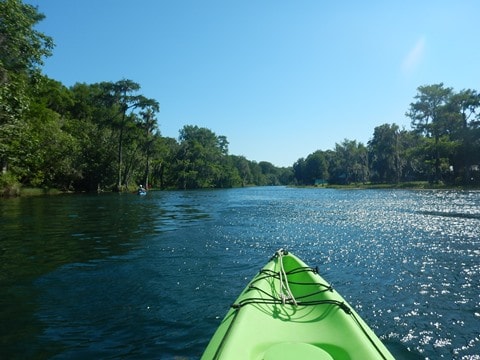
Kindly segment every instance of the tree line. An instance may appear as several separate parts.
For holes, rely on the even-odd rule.
[[[178,189],[218,188],[254,185],[277,185],[291,180],[282,180],[288,170],[279,169],[267,162],[258,163],[228,153],[228,139],[224,136],[219,136],[209,129],[186,124],[180,131],[178,139],[163,137],[158,128],[157,118],[159,102],[139,94],[140,85],[126,78],[115,82],[104,82],[92,84],[78,83],[69,88],[54,80],[38,74],[35,90],[30,96],[30,102],[19,121],[20,127],[1,158],[5,176],[14,177],[14,181],[26,186],[55,188],[73,191],[123,191],[135,189],[140,183],[149,188]],[[5,133],[1,133],[2,139],[6,139]]]
[[[20,186],[45,187],[77,191],[129,190],[143,184],[149,187],[186,189],[256,185],[275,185],[291,182],[291,169],[276,168],[271,163],[250,161],[244,157],[228,154],[228,138],[216,134],[209,129],[188,125],[180,130],[178,139],[162,137],[157,121],[160,108],[158,101],[142,95],[140,84],[126,78],[115,82],[109,81],[91,84],[79,83],[69,87],[44,75],[41,70],[44,58],[52,54],[53,38],[35,30],[35,25],[44,18],[37,8],[17,0],[0,0],[0,189],[10,193]]]
[[[331,150],[319,150],[295,162],[292,167],[280,168],[266,161],[257,162],[228,153],[228,139],[206,128],[188,125],[180,129],[178,138],[163,137],[158,127],[159,101],[142,95],[140,84],[128,79],[90,84],[78,83],[69,87],[42,74],[43,59],[53,53],[53,38],[35,30],[35,25],[44,18],[37,8],[17,0],[0,0],[0,188],[6,193],[15,193],[20,186],[26,186],[77,191],[131,190],[140,184],[165,189],[221,188],[254,185],[312,185],[322,183],[343,184],[368,182],[389,183],[420,180],[458,185],[479,185],[480,143],[479,93],[474,90],[463,90],[458,93],[440,83],[420,87],[406,114],[412,121],[412,130],[401,129],[395,124],[386,124],[376,127],[368,145],[346,139]]]
[[[298,160],[293,166],[295,181],[300,184],[309,185],[324,181],[335,184],[364,183],[368,182],[381,183],[393,183],[417,181],[427,181],[431,183],[442,183],[452,186],[480,186],[480,94],[475,90],[468,89],[456,92],[451,88],[440,83],[418,87],[416,96],[405,115],[411,119],[412,130],[401,129],[397,124],[384,124],[375,128],[373,136],[366,146],[354,140],[347,140],[335,145],[334,150],[318,151]]]

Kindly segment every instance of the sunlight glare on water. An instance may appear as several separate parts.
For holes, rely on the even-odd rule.
[[[343,191],[292,189],[286,197],[265,199],[259,204],[252,200],[252,206],[235,207],[236,215],[224,218],[229,225],[238,227],[239,233],[228,230],[222,243],[233,241],[241,250],[252,246],[268,253],[279,247],[292,249],[309,263],[321,265],[320,270],[361,313],[389,344],[399,343],[414,354],[427,358],[452,357],[477,358],[479,351],[479,292],[480,267],[478,263],[480,224],[480,192],[432,191],[417,192],[407,191]],[[258,219],[270,219],[265,222]]]

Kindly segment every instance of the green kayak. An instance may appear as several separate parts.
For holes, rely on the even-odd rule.
[[[279,250],[253,279],[237,299],[222,321],[203,354],[202,359],[280,360],[285,359],[303,360],[314,359],[353,359],[394,359],[382,342],[346,301],[319,275],[317,270],[306,265],[302,260],[284,250]]]

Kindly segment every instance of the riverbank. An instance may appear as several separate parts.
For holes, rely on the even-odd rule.
[[[12,188],[5,188],[1,189],[0,198],[4,198],[25,197],[30,197],[48,195],[59,195],[61,194],[72,193],[53,188],[24,188],[20,186],[17,186]]]
[[[16,185],[12,187],[5,187],[2,189],[0,189],[0,198],[27,197],[31,197],[49,195],[76,194],[74,193],[86,193],[84,192],[77,192],[68,190],[68,191],[55,188],[41,188],[27,187],[23,187],[19,185]],[[119,193],[136,193],[137,189],[134,187],[129,188]],[[107,191],[103,191],[91,192],[94,193],[112,193],[117,192],[112,190]],[[152,192],[152,189],[148,190]]]
[[[390,183],[354,183],[346,185],[336,184],[330,184],[315,186],[301,186],[299,187],[319,188],[342,189],[374,189],[372,190],[381,189],[392,189],[415,190],[479,190],[480,188],[477,186],[468,187],[464,186],[452,186],[441,182],[441,183],[434,184],[427,181],[411,181],[413,182]]]
[[[328,184],[313,186],[295,186],[291,185],[287,187],[307,188],[330,189],[359,190],[363,189],[368,190],[394,189],[403,190],[480,190],[480,187],[451,186],[443,183],[433,184],[426,181],[416,181],[414,182],[392,183],[393,184],[381,183],[354,183],[346,185],[334,184]],[[38,188],[26,187],[24,188],[19,186],[13,189],[4,189],[2,193],[4,198],[21,196],[26,197],[49,195],[57,195],[71,193],[76,193],[69,191],[63,191],[59,189],[51,188]],[[137,191],[133,188],[123,192],[126,193],[133,193]],[[157,191],[160,189],[150,189],[150,191]],[[109,193],[114,191],[105,191]]]

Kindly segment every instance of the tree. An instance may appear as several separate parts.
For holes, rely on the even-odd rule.
[[[251,184],[253,184],[253,180],[249,162],[244,156],[240,156],[230,155],[229,157],[231,158],[232,164],[237,170],[238,176],[239,174],[240,181],[239,185],[243,187],[244,186]]]
[[[70,110],[72,119],[70,127],[71,134],[74,134],[79,143],[79,148],[77,169],[79,173],[79,179],[74,183],[75,190],[90,191],[96,191],[113,188],[117,180],[116,170],[117,154],[116,150],[117,140],[111,127],[109,122],[105,120],[112,117],[112,111],[106,108],[100,100],[103,94],[103,90],[99,84],[91,84],[77,83],[70,88],[73,98],[73,104]]]
[[[235,165],[235,161],[232,156],[228,155],[223,155],[220,160],[220,165],[221,171],[220,175],[217,179],[215,186],[218,188],[229,188],[243,186],[243,182],[238,169]]]
[[[368,142],[368,146],[371,160],[370,165],[373,172],[373,179],[382,182],[399,182],[402,175],[402,170],[404,163],[401,156],[402,150],[402,144],[400,139],[401,135],[399,128],[396,124],[385,124],[375,128],[374,131],[373,138]]]
[[[38,87],[30,96],[31,102],[24,116],[25,131],[20,139],[16,158],[12,163],[12,167],[21,178],[22,182],[35,186],[41,186],[56,187],[69,190],[79,174],[77,168],[77,158],[79,151],[77,138],[72,135],[71,128],[70,109],[73,103],[71,92],[59,82],[39,74]]]
[[[142,95],[136,95],[136,92],[140,90],[140,85],[131,80],[123,79],[114,83],[108,82],[101,83],[100,85],[103,90],[102,99],[106,107],[112,110],[113,113],[111,118],[112,126],[118,130],[118,156],[117,169],[118,173],[117,182],[117,190],[119,191],[123,188],[124,180],[126,176],[123,165],[123,145],[125,132],[129,125],[133,127],[134,111],[138,109],[145,111],[149,109],[153,112],[159,112],[159,105],[156,100],[147,98]]]
[[[303,158],[299,158],[293,165],[293,169],[294,177],[296,181],[296,183],[302,185],[306,185],[305,166],[305,159]]]
[[[152,183],[158,183],[161,189],[177,187],[176,159],[176,157],[180,150],[180,146],[176,139],[168,137],[159,137],[154,141],[155,155],[152,161]]]
[[[331,152],[326,152],[325,155],[328,161],[329,165],[330,180],[335,183],[339,183],[348,184],[352,182],[365,182],[369,179],[368,156],[367,148],[361,143],[359,143],[355,140],[349,140],[345,139],[342,143],[335,145],[335,150]]]
[[[294,175],[292,167],[280,167],[282,168],[277,168],[277,173],[278,173],[277,177],[281,185],[286,185],[293,184],[294,180]]]
[[[218,136],[213,132],[206,128],[201,128],[197,126],[187,125],[182,128],[179,135],[180,147],[177,156],[176,168],[179,175],[178,182],[178,187],[183,189],[192,188],[198,188],[219,187],[219,183],[223,177],[222,172],[226,169],[221,159],[227,155],[228,147],[228,142],[224,136]]]
[[[152,108],[148,108],[144,111],[140,112],[141,117],[141,121],[139,125],[145,134],[144,142],[143,147],[143,151],[145,155],[145,174],[144,179],[145,186],[148,190],[149,183],[150,167],[150,160],[153,154],[154,150],[154,146],[155,140],[158,134],[157,133],[158,126],[157,125],[157,120],[155,116],[155,113]]]
[[[316,183],[317,180],[324,180],[328,179],[328,164],[323,151],[318,150],[311,154],[307,156],[306,161],[305,159],[304,177],[307,183],[312,185]]]
[[[252,183],[259,186],[264,186],[268,184],[267,180],[265,176],[262,172],[262,169],[259,164],[255,161],[250,161],[249,164],[250,169],[252,176]]]
[[[15,152],[16,146],[25,130],[23,120],[24,113],[28,108],[30,100],[28,95],[31,88],[36,86],[36,77],[40,72],[43,57],[50,56],[53,45],[52,39],[44,34],[35,30],[34,26],[43,19],[44,15],[38,12],[37,8],[27,4],[23,4],[20,0],[0,0],[0,166],[3,173],[7,171],[9,161],[16,156]]]
[[[474,90],[467,89],[453,95],[450,99],[450,105],[460,118],[459,119],[460,125],[455,138],[461,142],[456,155],[456,162],[460,171],[460,175],[461,177],[463,172],[463,180],[464,184],[468,184],[471,178],[470,173],[471,165],[480,160],[478,156],[478,151],[475,147],[476,140],[479,138],[476,130],[478,123],[476,116],[477,112],[480,107],[480,94]],[[456,171],[457,166],[455,166]]]
[[[410,104],[410,108],[405,115],[412,120],[412,126],[414,130],[433,140],[432,146],[430,147],[433,153],[433,158],[435,173],[435,183],[440,180],[441,157],[440,150],[440,140],[441,136],[446,134],[446,127],[449,113],[447,105],[452,94],[452,88],[445,88],[441,82],[440,84],[437,84],[418,87],[416,97],[415,95],[416,102]]]
[[[311,185],[315,184],[316,180],[328,180],[329,176],[328,168],[329,164],[324,151],[318,150],[313,153],[308,155],[306,159],[301,158],[296,161],[291,169],[287,170],[291,173],[298,184],[307,185]],[[288,180],[288,174],[287,177]]]
[[[265,185],[275,186],[280,185],[280,181],[278,177],[279,173],[279,169],[275,167],[272,163],[266,161],[262,161],[257,165],[259,165]]]

